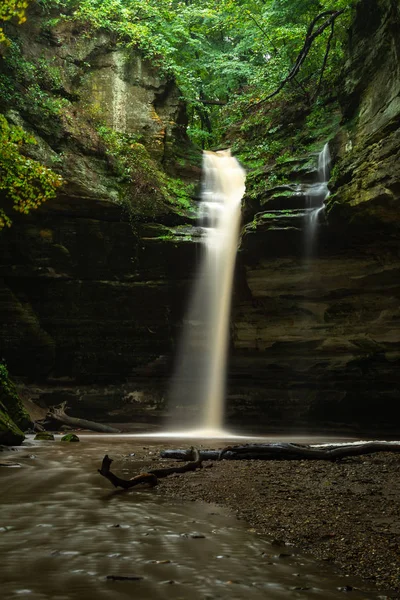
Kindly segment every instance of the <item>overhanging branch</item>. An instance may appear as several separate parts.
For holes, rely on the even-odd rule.
[[[335,20],[346,10],[342,9],[338,11],[325,11],[316,16],[310,24],[308,28],[303,46],[298,55],[294,65],[287,76],[279,85],[276,90],[264,98],[253,104],[250,106],[254,107],[258,106],[276,96],[283,88],[286,84],[295,78],[308,55],[314,41],[318,37],[329,27],[333,25]],[[316,29],[314,30],[317,23],[324,18],[325,18],[324,22]],[[331,33],[328,42],[329,48],[333,33]],[[325,57],[327,61],[327,55],[325,52]]]

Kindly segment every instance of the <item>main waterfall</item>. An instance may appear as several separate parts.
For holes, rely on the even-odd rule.
[[[199,434],[211,436],[221,434],[224,423],[224,411],[226,384],[226,372],[233,275],[236,257],[241,213],[241,200],[245,191],[245,171],[228,150],[216,152],[203,152],[203,163],[202,199],[199,209],[199,223],[202,233],[203,250],[200,267],[194,286],[178,355],[169,401],[172,408],[172,425],[176,428],[198,430]]]

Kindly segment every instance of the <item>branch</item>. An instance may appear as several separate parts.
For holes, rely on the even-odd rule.
[[[273,41],[270,37],[267,31],[262,27],[251,13],[250,11],[246,11],[246,12],[248,16],[255,24],[258,28],[265,36],[267,40],[271,45],[271,46],[276,54],[280,53],[278,49],[275,45]]]
[[[327,62],[330,50],[332,38],[333,38],[334,32],[335,21],[332,21],[331,26],[331,31],[328,40],[324,57],[323,64],[322,64],[320,76],[315,94],[314,93],[313,99],[314,101],[318,97],[322,83],[323,77]]]
[[[226,101],[212,100],[207,100],[199,99],[197,100],[200,104],[201,103],[204,105],[219,105],[223,106],[227,104],[227,102]]]
[[[153,487],[158,484],[158,479],[166,477],[172,474],[193,471],[199,468],[202,468],[202,459],[198,450],[193,448],[190,449],[192,461],[180,467],[171,467],[151,470],[145,473],[141,473],[129,480],[127,480],[120,478],[110,471],[110,467],[113,460],[106,455],[103,458],[101,469],[97,469],[99,473],[106,478],[116,487],[121,487],[124,489],[129,489],[139,484],[146,483]]]
[[[142,483],[148,483],[152,487],[156,486],[158,482],[157,478],[155,475],[148,473],[142,473],[133,478],[129,480],[125,480],[118,477],[110,471],[110,467],[113,460],[106,455],[105,455],[103,459],[101,469],[98,470],[99,473],[106,478],[116,487],[121,487],[124,489],[128,489]]]
[[[342,9],[338,11],[324,11],[315,17],[308,28],[305,40],[302,48],[298,55],[294,65],[287,76],[279,85],[275,91],[251,106],[252,107],[258,106],[277,95],[282,90],[284,86],[296,76],[307,56],[315,39],[324,32],[327,27],[331,26],[335,19],[343,13],[346,9]],[[314,31],[313,31],[316,24],[320,19],[329,15],[329,17]]]
[[[65,411],[68,402],[62,402],[60,405],[52,407],[49,410],[47,416],[58,421],[73,427],[77,427],[94,431],[105,433],[118,433],[121,432],[117,429],[106,425],[83,419],[72,417],[66,414]]]

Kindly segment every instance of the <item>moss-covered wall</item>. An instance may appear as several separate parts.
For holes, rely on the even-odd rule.
[[[0,445],[20,445],[24,439],[23,433],[31,424],[31,420],[22,403],[19,397],[15,386],[9,377],[8,371],[4,364],[0,364]]]

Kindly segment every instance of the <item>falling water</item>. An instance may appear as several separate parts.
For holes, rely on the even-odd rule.
[[[220,434],[223,428],[227,354],[229,335],[229,325],[233,274],[236,257],[241,211],[241,202],[245,189],[245,172],[228,150],[217,152],[203,152],[203,180],[202,199],[199,209],[199,223],[202,233],[204,250],[199,272],[195,284],[178,357],[178,361],[169,400],[173,405],[173,424],[202,431],[204,435]]]
[[[310,258],[313,253],[316,232],[318,225],[319,219],[325,208],[324,202],[328,197],[330,193],[328,187],[331,160],[328,142],[319,154],[318,161],[318,177],[316,183],[309,186],[306,195],[306,205],[307,211],[305,229],[305,250],[306,258]]]

